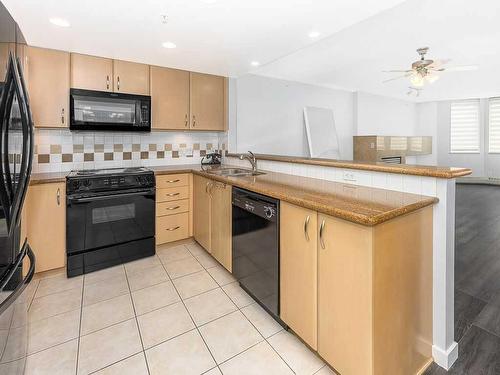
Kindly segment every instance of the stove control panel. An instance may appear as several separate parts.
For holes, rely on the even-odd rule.
[[[150,173],[145,173],[129,175],[104,175],[94,176],[68,177],[67,182],[67,190],[68,194],[86,192],[90,192],[111,191],[120,189],[146,188],[155,186],[155,180],[154,175],[151,171]]]

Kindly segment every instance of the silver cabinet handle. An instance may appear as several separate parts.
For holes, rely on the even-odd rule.
[[[307,241],[309,241],[310,237],[309,239],[308,231],[308,227],[310,220],[310,215],[308,215],[305,220],[304,223],[304,234]]]
[[[212,182],[207,182],[206,185],[205,191],[208,195],[208,188],[211,183]]]
[[[119,92],[120,88],[120,78],[121,77],[117,76],[117,89]]]
[[[179,204],[178,206],[168,207],[167,206],[166,210],[175,210],[180,208]]]
[[[176,179],[174,180],[168,180],[165,182],[170,183],[175,183],[180,181],[180,179]]]
[[[108,74],[106,77],[106,86],[109,91],[110,85],[110,79]]]
[[[188,114],[185,114],[185,127],[188,127],[189,123],[188,125],[189,121],[188,118]]]
[[[60,206],[60,202],[61,204],[60,199],[61,195],[60,188],[58,188],[57,191],[56,197],[57,205]]]
[[[324,249],[326,248],[323,238],[323,233],[325,225],[325,220],[322,220],[322,222],[320,226],[319,233],[320,244],[323,250]]]
[[[180,195],[179,194],[181,193],[176,192],[178,193],[169,193],[165,195],[169,197]]]
[[[180,226],[175,226],[177,227],[166,228],[167,231],[174,231],[180,228]]]
[[[194,114],[192,117],[192,126],[195,127],[196,125],[196,119]]]
[[[61,110],[61,122],[64,126],[65,120],[65,111],[63,107]]]

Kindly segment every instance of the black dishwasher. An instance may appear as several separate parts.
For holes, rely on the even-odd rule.
[[[232,188],[232,271],[241,286],[245,290],[263,307],[279,321],[279,200],[238,188]]]

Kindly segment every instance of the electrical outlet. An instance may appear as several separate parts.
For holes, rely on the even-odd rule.
[[[346,181],[356,181],[356,177],[354,172],[348,171],[344,171],[343,174],[343,179]]]

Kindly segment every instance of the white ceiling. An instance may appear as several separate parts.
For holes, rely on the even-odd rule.
[[[356,23],[402,2],[402,0],[244,0],[100,0],[2,0],[20,26],[29,44],[33,45],[142,62],[230,76],[240,75],[252,69],[250,62],[255,60],[265,64],[315,42],[307,34],[314,29],[320,31],[324,37]],[[71,25],[68,29],[52,25],[48,20],[53,17],[67,18]],[[166,41],[171,41],[177,45],[177,49],[165,49],[160,45]],[[168,14],[168,24],[162,23],[162,14]]]
[[[500,96],[500,0],[409,0],[397,6],[345,29],[308,47],[295,52],[275,62],[260,68],[254,73],[285,79],[332,87],[342,87],[353,91],[358,90],[409,100],[424,101],[479,97]],[[409,98],[406,94],[410,82],[404,79],[383,84],[383,80],[394,76],[381,71],[391,69],[408,69],[413,61],[418,58],[415,48],[430,46],[429,58],[451,58],[449,65],[466,65],[477,64],[480,68],[476,71],[443,73],[438,81],[424,88],[419,98]]]

